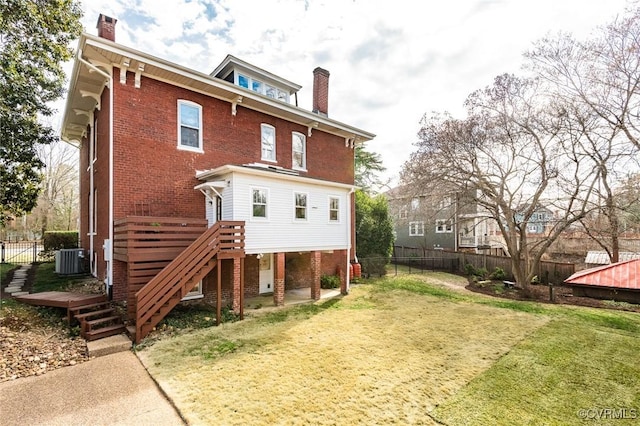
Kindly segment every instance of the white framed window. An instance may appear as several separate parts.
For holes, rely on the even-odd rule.
[[[407,219],[408,217],[408,208],[405,206],[404,206],[400,208],[399,213],[399,218],[402,219]]]
[[[202,280],[200,280],[196,285],[190,292],[186,294],[184,298],[180,299],[183,301],[197,299],[203,298],[204,297],[203,293],[203,289]]]
[[[412,236],[424,236],[424,222],[422,221],[415,221],[409,223],[409,235]]]
[[[340,214],[340,197],[330,196],[329,199],[329,222],[333,222],[335,223],[339,222]]]
[[[411,201],[411,209],[415,211],[416,210],[418,210],[420,206],[420,202],[419,198],[413,198]]]
[[[292,132],[292,168],[300,170],[306,170],[306,135],[296,132]]]
[[[307,220],[307,208],[308,204],[307,202],[308,198],[308,194],[306,193],[294,192],[294,220]]]
[[[289,103],[290,98],[288,92],[263,82],[257,79],[243,74],[237,73],[236,82],[237,85],[254,91],[268,97]]]
[[[445,196],[439,200],[438,204],[438,208],[440,209],[444,209],[450,207],[452,204],[452,200],[451,196]]]
[[[184,100],[178,100],[178,148],[188,150],[202,152],[202,107],[196,103]]]
[[[273,126],[266,124],[261,124],[261,160],[267,161],[276,162],[276,136],[275,129]]]
[[[451,221],[449,220],[441,219],[437,219],[436,222],[436,228],[435,232],[438,233],[449,233],[453,232],[453,225]]]
[[[266,219],[268,216],[268,190],[265,188],[252,188],[252,218],[262,219]]]
[[[533,224],[529,224],[528,227],[528,232],[533,233],[537,233],[538,229],[537,225]]]

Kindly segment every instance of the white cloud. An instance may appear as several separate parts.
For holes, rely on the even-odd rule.
[[[95,34],[95,25],[100,12],[118,19],[116,31],[118,42],[203,72],[211,72],[228,53],[304,86],[298,95],[300,107],[311,109],[312,70],[318,65],[330,71],[329,116],[377,134],[367,149],[381,154],[390,176],[396,176],[413,149],[420,118],[425,112],[446,110],[458,115],[462,113],[462,105],[468,94],[491,83],[493,77],[504,72],[517,72],[522,62],[522,53],[547,32],[568,31],[585,38],[596,25],[604,25],[625,8],[625,0],[541,0],[534,2],[515,0],[463,0],[452,2],[417,2],[409,0],[380,1],[372,0],[275,0],[271,1],[227,0],[156,1],[92,0],[83,5],[85,16],[83,21],[88,32]]]

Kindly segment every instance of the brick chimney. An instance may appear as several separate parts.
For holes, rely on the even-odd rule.
[[[97,22],[98,36],[109,40],[115,42],[115,27],[117,19],[112,18],[102,14],[100,14]]]
[[[313,70],[314,77],[313,84],[313,106],[312,111],[321,115],[328,116],[328,93],[329,79],[330,73],[326,70],[318,67]]]

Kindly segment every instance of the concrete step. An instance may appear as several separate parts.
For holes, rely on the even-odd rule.
[[[19,292],[15,292],[11,293],[11,296],[16,297],[14,296],[19,296],[28,295],[29,293],[30,292],[22,291],[17,291]]]
[[[7,287],[6,287],[4,291],[7,293],[13,293],[22,291],[22,287],[21,286],[17,286],[11,285]]]
[[[91,357],[97,357],[130,350],[132,346],[131,340],[124,334],[118,334],[97,340],[87,342],[88,355]]]

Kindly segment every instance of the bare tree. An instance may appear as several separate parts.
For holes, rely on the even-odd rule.
[[[590,208],[591,212],[581,221],[585,232],[607,252],[612,262],[618,262],[620,248],[621,218],[632,204],[616,201],[616,188],[627,175],[629,170],[638,170],[640,158],[640,129],[639,125],[640,101],[640,9],[630,9],[625,14],[599,30],[598,34],[587,41],[579,41],[566,34],[540,40],[528,55],[530,68],[539,76],[546,81],[570,112],[573,126],[580,129],[584,136],[577,147],[598,169],[598,182]]]
[[[497,222],[512,260],[512,270],[517,282],[525,286],[531,282],[543,254],[565,229],[586,215],[587,202],[597,180],[598,172],[574,143],[583,136],[581,130],[568,125],[568,114],[536,79],[519,78],[512,75],[503,75],[496,78],[493,85],[470,95],[466,102],[469,116],[465,119],[455,119],[449,115],[437,116],[423,121],[416,150],[404,167],[402,178],[405,184],[432,188],[444,184],[455,187],[460,192],[476,195],[474,202],[483,207]],[[527,237],[527,224],[541,203],[555,211],[556,217],[548,229],[547,239],[531,244]]]

